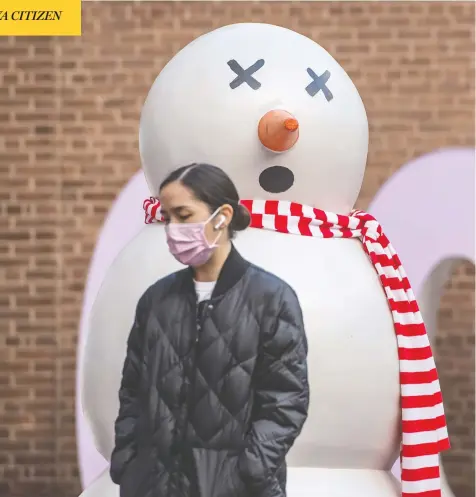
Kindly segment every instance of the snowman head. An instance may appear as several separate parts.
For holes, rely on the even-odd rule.
[[[148,95],[141,114],[139,143],[143,169],[152,194],[157,195],[161,180],[174,168],[195,162],[211,163],[225,170],[234,181],[242,198],[288,200],[339,213],[349,213],[360,191],[366,163],[368,146],[368,124],[364,106],[356,88],[347,74],[331,55],[312,40],[288,29],[271,25],[247,23],[226,26],[199,37],[184,48],[167,64],[155,81]]]

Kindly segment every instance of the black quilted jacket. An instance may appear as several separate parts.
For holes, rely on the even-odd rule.
[[[283,281],[246,261],[232,248],[210,300],[197,305],[191,269],[185,269],[159,280],[147,290],[138,303],[135,320],[129,339],[120,392],[120,410],[115,426],[116,439],[110,469],[112,480],[120,486],[120,497],[285,497],[286,471],[285,456],[300,432],[307,416],[309,394],[306,363],[307,345],[300,306],[294,291]]]

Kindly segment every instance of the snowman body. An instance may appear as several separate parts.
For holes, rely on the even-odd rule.
[[[398,487],[389,471],[396,458],[399,440],[399,388],[397,348],[393,323],[386,299],[376,274],[358,240],[309,238],[254,229],[249,229],[238,236],[234,244],[245,258],[286,280],[296,290],[302,307],[309,348],[308,357],[311,398],[308,419],[287,460],[292,475],[294,467],[304,472],[302,478],[291,479],[288,489],[290,496],[302,495],[292,488],[305,487],[323,497],[345,497],[350,488],[355,496],[392,497],[398,495]],[[158,254],[149,249],[166,245],[165,230],[161,224],[144,227],[117,257],[105,278],[92,309],[89,334],[86,346],[83,386],[83,404],[100,452],[106,457],[110,456],[114,441],[113,425],[119,406],[117,398],[126,343],[138,298],[152,283],[180,267],[168,253]]]

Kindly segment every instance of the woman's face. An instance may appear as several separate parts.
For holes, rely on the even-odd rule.
[[[166,224],[171,223],[200,223],[208,220],[212,214],[208,205],[196,198],[191,190],[178,181],[174,181],[163,188],[159,193],[160,197],[161,211]],[[205,235],[209,243],[214,243],[221,230],[223,232],[219,239],[220,242],[228,239],[227,232],[227,227],[233,215],[233,210],[230,205],[226,204],[221,207],[219,212],[205,226]],[[218,231],[215,226],[220,220],[221,214],[225,219]]]

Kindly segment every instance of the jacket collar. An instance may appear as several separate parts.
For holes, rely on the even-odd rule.
[[[221,297],[237,283],[243,276],[250,265],[250,263],[243,258],[232,243],[230,252],[220,272],[215,288],[214,288],[211,300],[219,299]],[[188,285],[195,295],[195,290],[193,282],[193,271],[190,267],[186,269],[187,275]]]

